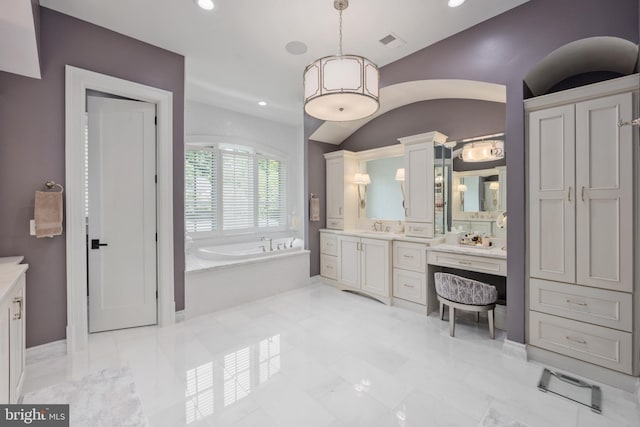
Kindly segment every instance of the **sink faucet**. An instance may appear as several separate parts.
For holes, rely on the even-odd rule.
[[[372,228],[375,231],[382,231],[382,227],[383,225],[382,221],[378,220],[373,223]],[[379,226],[379,230],[378,228]]]
[[[261,241],[269,241],[269,250],[272,251],[273,251],[272,238],[268,238],[263,236],[263,237],[260,238]]]

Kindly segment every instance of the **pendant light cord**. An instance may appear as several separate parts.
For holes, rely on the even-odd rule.
[[[340,56],[343,56],[343,33],[342,29],[343,21],[342,15],[343,11],[341,8],[339,11],[339,50]]]

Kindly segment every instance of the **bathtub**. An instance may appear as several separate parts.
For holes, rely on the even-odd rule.
[[[309,285],[309,251],[304,249],[302,239],[279,238],[272,241],[273,251],[269,250],[269,241],[254,240],[250,242],[219,245],[206,245],[193,250],[186,257],[185,290],[185,319],[221,310],[293,289]]]
[[[229,261],[258,258],[283,254],[285,253],[299,251],[303,249],[303,240],[295,238],[272,239],[271,243],[267,240],[255,241],[244,243],[226,245],[208,246],[198,248],[196,252],[198,257],[205,259],[216,261]]]

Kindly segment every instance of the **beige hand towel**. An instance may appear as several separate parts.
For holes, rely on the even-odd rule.
[[[320,220],[320,211],[319,198],[313,196],[310,200],[310,221],[314,222]]]
[[[37,238],[57,236],[62,234],[63,207],[62,198],[62,192],[50,192],[36,191],[35,198],[35,205],[34,214],[36,233]]]

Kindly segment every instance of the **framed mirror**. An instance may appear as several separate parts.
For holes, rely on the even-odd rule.
[[[400,183],[396,178],[397,170],[404,167],[404,156],[394,156],[368,160],[362,162],[360,170],[367,173],[370,179],[370,184],[367,185],[366,200],[364,211],[366,218],[372,219],[397,220],[404,220],[403,198]]]

